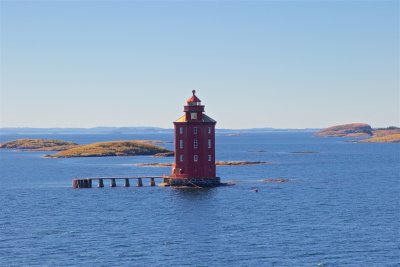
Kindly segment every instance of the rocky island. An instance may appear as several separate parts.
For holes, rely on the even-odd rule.
[[[0,144],[0,149],[8,149],[26,151],[59,151],[58,153],[50,155],[46,155],[46,157],[53,158],[87,157],[123,156],[148,155],[153,155],[159,157],[173,156],[173,151],[171,151],[155,144],[161,141],[147,140],[113,141],[107,142],[99,142],[91,144],[80,145],[76,143],[60,140],[38,139],[18,139],[16,140],[7,142]]]
[[[36,151],[61,151],[73,148],[79,145],[73,142],[59,140],[39,139],[18,139],[16,140],[7,142],[0,144],[0,149],[11,149],[15,150]]]
[[[372,135],[372,129],[370,125],[362,123],[353,123],[351,124],[339,125],[326,128],[321,130],[315,134],[315,136],[322,137],[367,137]]]
[[[351,124],[339,125],[326,128],[321,130],[314,135],[320,137],[373,137],[362,142],[394,142],[389,140],[395,140],[397,134],[400,134],[400,128],[394,127],[393,126],[385,128],[381,128],[373,129],[369,124],[361,123],[353,123]],[[387,136],[392,136],[392,138],[378,138],[381,137],[385,137]]]
[[[390,135],[373,137],[368,139],[357,141],[359,143],[400,143],[400,134],[392,134]]]
[[[172,153],[168,149],[152,144],[146,141],[135,141],[122,141],[100,142],[86,145],[82,145],[66,150],[60,152],[53,155],[49,155],[46,157],[57,158],[86,157],[97,157],[120,156],[125,156],[148,155],[156,155],[162,153]]]

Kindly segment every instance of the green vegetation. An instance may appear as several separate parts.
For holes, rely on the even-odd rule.
[[[147,141],[112,141],[110,142],[100,142],[92,144],[78,146],[58,153],[53,155],[49,155],[46,157],[59,158],[82,157],[94,157],[117,156],[124,156],[147,155],[154,155],[160,153],[165,153],[172,152],[164,148],[151,144]]]
[[[382,136],[370,138],[365,140],[358,141],[358,142],[363,143],[400,143],[400,134],[392,134],[390,135]]]
[[[78,146],[76,143],[59,140],[36,139],[18,139],[13,141],[7,142],[0,144],[0,148],[3,149],[15,149],[19,150],[38,151],[60,151],[72,148]]]

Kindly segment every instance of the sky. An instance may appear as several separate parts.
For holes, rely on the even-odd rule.
[[[399,67],[399,1],[109,1],[14,1],[0,0],[0,127],[84,127],[109,126],[151,126],[171,128],[173,121],[183,115],[183,106],[194,88],[205,106],[206,114],[215,119],[219,128],[319,128],[354,122],[365,122],[375,127],[400,126]]]

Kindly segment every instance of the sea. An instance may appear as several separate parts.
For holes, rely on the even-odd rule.
[[[145,182],[145,187],[125,187],[117,182],[117,188],[111,188],[107,182],[104,188],[72,189],[71,180],[77,177],[161,175],[170,173],[169,167],[142,167],[135,165],[141,163],[172,162],[173,158],[157,158],[150,156],[54,159],[43,157],[50,152],[25,152],[10,150],[0,150],[0,266],[316,266],[400,266],[400,144],[380,143],[355,143],[343,138],[316,138],[309,132],[276,132],[254,133],[249,132],[236,135],[216,134],[216,160],[221,161],[266,161],[272,164],[245,166],[217,166],[217,173],[223,181],[236,185],[207,189],[177,189],[165,187],[151,187]],[[162,140],[167,148],[172,149],[173,136],[169,133],[150,133],[146,134],[38,134],[0,135],[0,142],[22,138],[45,138],[72,141],[82,144],[101,141],[122,140]],[[287,183],[261,182],[266,179],[286,179]]]

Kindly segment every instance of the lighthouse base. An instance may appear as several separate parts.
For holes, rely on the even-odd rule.
[[[183,187],[194,187],[192,188],[201,187],[214,187],[218,186],[223,185],[220,181],[220,177],[210,178],[181,178],[169,177],[164,179],[162,186]]]

